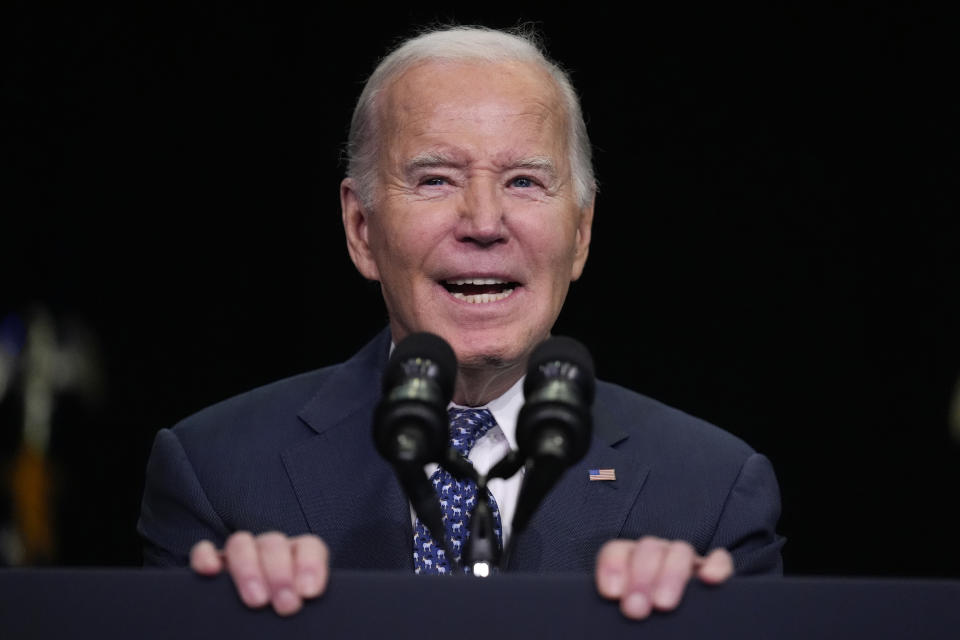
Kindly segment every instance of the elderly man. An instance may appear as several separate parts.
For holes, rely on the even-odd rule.
[[[595,191],[588,140],[579,104],[568,77],[526,37],[487,29],[461,28],[431,32],[409,40],[384,59],[369,79],[356,107],[350,134],[348,176],[341,184],[342,217],[350,256],[362,276],[380,283],[390,327],[348,362],[269,385],[216,405],[158,434],[149,465],[139,530],[145,541],[145,560],[152,564],[186,564],[205,575],[229,570],[245,603],[290,614],[324,590],[329,567],[432,570],[436,562],[423,563],[423,527],[413,515],[390,466],[375,454],[370,428],[389,348],[413,332],[430,331],[450,342],[458,362],[453,408],[473,412],[486,424],[468,455],[481,474],[513,446],[526,364],[533,349],[548,337],[571,284],[583,271],[590,243]],[[594,411],[595,435],[582,466],[567,471],[516,543],[510,570],[594,571],[600,594],[619,601],[623,614],[637,619],[676,606],[690,577],[716,584],[737,573],[780,573],[782,539],[773,532],[779,513],[779,492],[768,460],[726,432],[615,385],[598,383]],[[507,539],[522,477],[489,483]],[[615,468],[615,481],[590,482],[587,468]]]

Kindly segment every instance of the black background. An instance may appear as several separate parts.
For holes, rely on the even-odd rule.
[[[815,5],[749,11],[684,7],[631,14],[598,3],[485,5],[471,10],[300,6],[251,10],[203,1],[160,9],[90,4],[61,8],[21,2],[1,21],[4,45],[0,316],[43,305],[62,323],[81,321],[98,336],[108,393],[95,407],[62,395],[55,419],[51,455],[57,467],[60,565],[139,564],[135,525],[146,457],[154,433],[205,405],[274,379],[342,360],[386,323],[377,288],[356,275],[345,250],[339,218],[340,155],[353,102],[379,55],[416,25],[449,20],[506,27],[530,20],[540,28],[550,53],[571,70],[587,115],[601,187],[588,270],[573,290],[555,331],[581,338],[594,354],[599,374],[721,425],[771,457],[782,485],[786,570],[792,574],[960,576],[955,526],[960,480],[960,446],[948,436],[948,406],[960,369],[960,275],[957,183],[956,16],[938,5]],[[4,451],[17,444],[16,409],[1,411]]]

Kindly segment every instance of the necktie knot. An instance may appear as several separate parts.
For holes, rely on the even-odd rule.
[[[453,408],[449,409],[450,422],[450,445],[463,455],[467,456],[477,440],[489,431],[496,423],[490,411],[486,409]]]

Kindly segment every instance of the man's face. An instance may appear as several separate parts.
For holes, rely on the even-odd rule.
[[[462,367],[486,367],[521,364],[537,344],[546,338],[559,313],[571,282],[580,276],[587,256],[593,207],[580,208],[573,193],[565,116],[556,88],[542,69],[525,63],[431,63],[414,67],[395,80],[384,93],[379,107],[380,154],[372,209],[364,211],[348,178],[341,191],[350,254],[363,276],[380,282],[395,342],[416,331],[429,331],[444,337],[453,348]]]

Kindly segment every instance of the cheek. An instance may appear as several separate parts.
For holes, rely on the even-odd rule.
[[[565,229],[559,229],[554,225],[554,233],[547,237],[542,236],[537,251],[540,262],[550,269],[554,278],[560,280],[568,280],[577,254],[576,233]],[[550,225],[545,225],[540,229],[549,229]]]
[[[422,265],[427,249],[426,243],[430,241],[423,233],[419,233],[409,226],[399,225],[384,225],[371,232],[371,244],[378,269],[381,275],[381,281],[391,281],[395,284],[403,285],[405,280]]]

